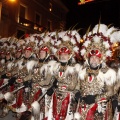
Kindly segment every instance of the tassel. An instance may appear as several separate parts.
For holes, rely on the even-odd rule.
[[[74,114],[74,119],[79,120],[80,120],[80,116],[81,118],[79,111],[78,113],[80,105],[80,100],[79,98],[77,106],[76,111]]]
[[[81,117],[79,112],[75,112],[74,117],[74,119],[79,120],[80,120],[80,116]]]
[[[39,120],[40,116],[40,105],[38,101],[34,101],[36,102],[33,102],[31,106],[32,108],[33,118],[34,116],[35,120]]]

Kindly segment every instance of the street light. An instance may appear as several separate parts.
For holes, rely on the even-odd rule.
[[[7,0],[10,2],[15,2],[17,0]]]
[[[2,2],[8,2],[6,1],[13,3],[17,0],[2,0],[4,1],[0,2],[0,21],[1,23],[1,19],[2,7]]]

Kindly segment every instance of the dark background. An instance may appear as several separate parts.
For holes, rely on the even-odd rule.
[[[101,23],[109,25],[109,24],[113,24],[113,26],[118,27],[119,27],[120,15],[120,0],[94,0],[94,2],[90,2],[82,5],[78,5],[79,0],[62,0],[62,1],[69,10],[69,11],[67,15],[67,21],[66,28],[69,29],[70,27],[76,25],[74,24],[79,24],[76,27],[76,29],[83,28],[81,32],[83,33],[83,32],[87,30],[87,29],[91,24],[92,28],[96,23],[97,25],[101,16]]]

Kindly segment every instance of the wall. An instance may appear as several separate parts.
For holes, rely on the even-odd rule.
[[[16,2],[14,3],[4,3],[4,0],[2,3],[2,13],[0,25],[0,36],[5,37],[11,36],[13,35],[17,35],[17,30],[20,30],[25,32],[26,33],[41,33],[40,31],[36,30],[33,29],[33,27],[35,23],[35,14],[36,12],[40,14],[41,18],[40,26],[41,26],[45,29],[43,30],[47,29],[48,25],[47,27],[48,20],[50,21],[52,25],[50,29],[52,31],[56,30],[61,28],[62,25],[62,29],[65,29],[66,19],[66,15],[68,11],[68,10],[61,2],[57,2],[53,0],[34,0],[16,0]],[[19,15],[20,4],[27,7],[27,13],[25,18],[27,22],[29,22],[32,26],[32,27],[28,26],[24,26],[23,24],[18,23]],[[49,8],[49,3],[52,3],[52,10],[50,13]]]

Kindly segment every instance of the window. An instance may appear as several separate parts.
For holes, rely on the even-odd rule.
[[[41,24],[41,19],[40,15],[36,13],[35,19],[35,23],[39,25]]]
[[[20,10],[19,15],[21,18],[25,18],[26,12],[26,7],[22,5],[20,5]]]
[[[27,13],[26,15],[27,11],[27,6],[20,4],[19,13],[18,23],[22,24],[26,26],[30,26],[27,24],[29,24],[26,18],[27,16],[26,17]]]

